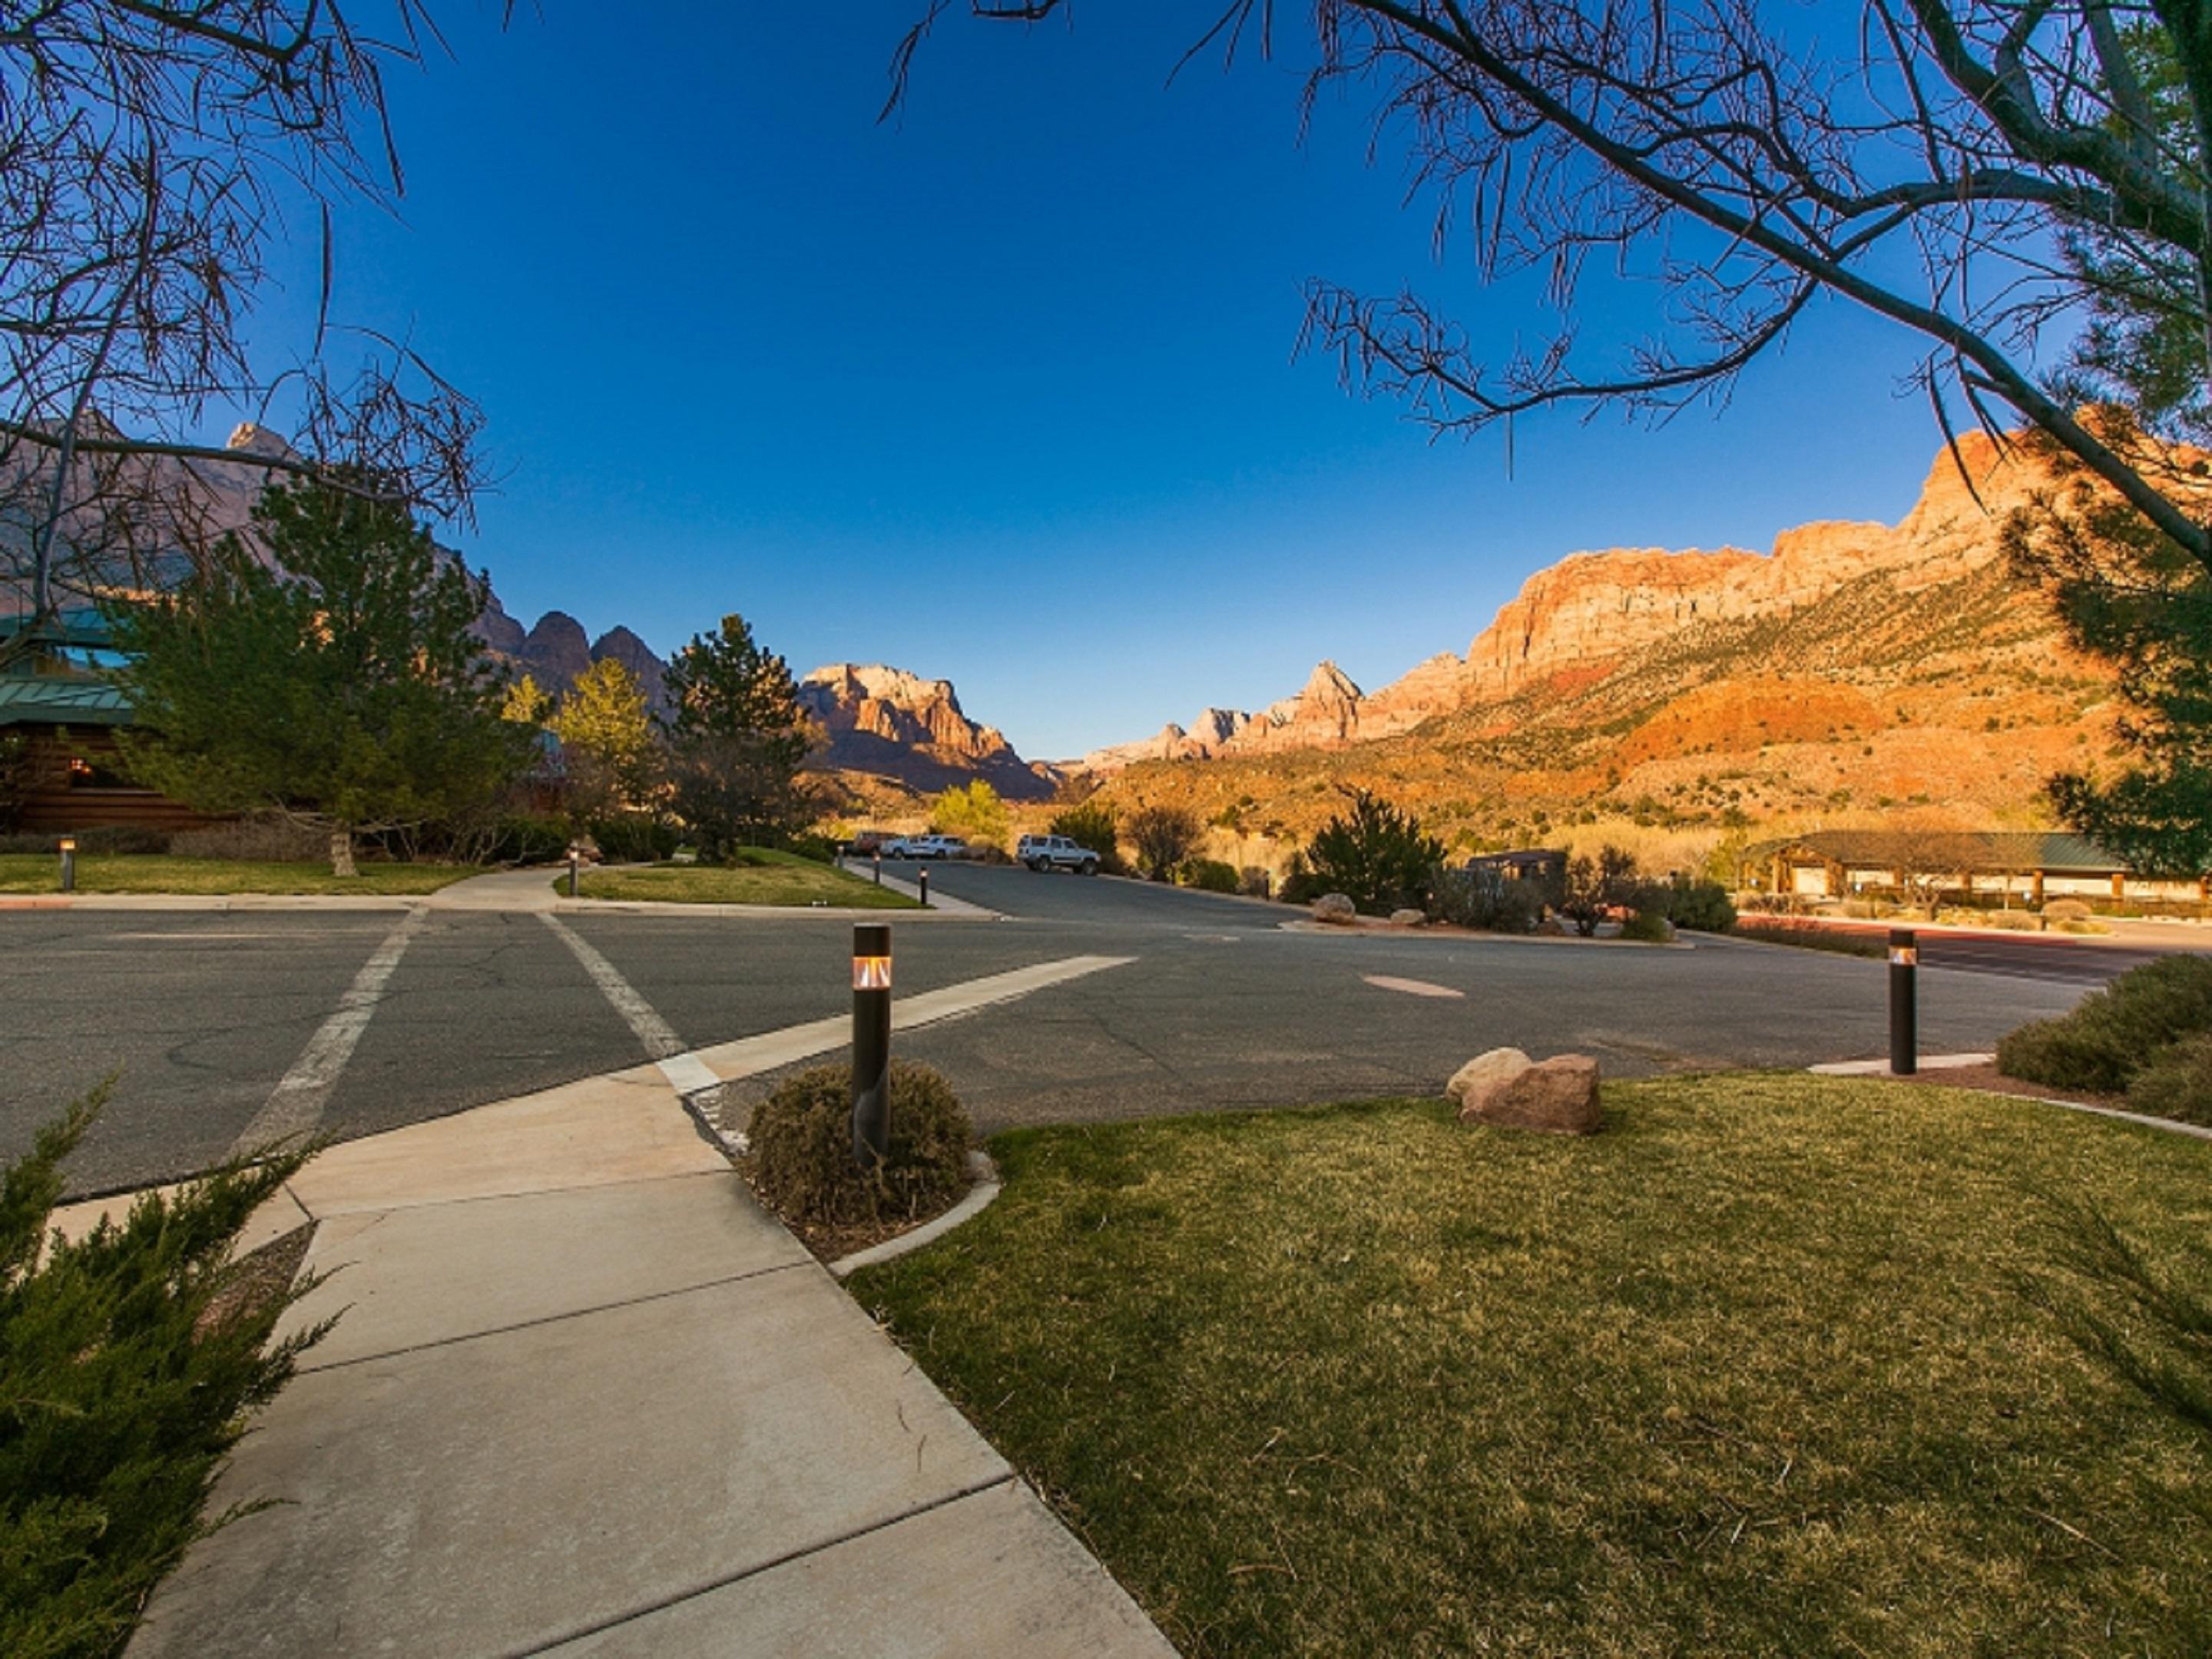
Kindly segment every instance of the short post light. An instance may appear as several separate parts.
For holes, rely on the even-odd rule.
[[[882,854],[879,848],[873,853],[872,859],[873,877],[875,884],[880,886],[882,882]]]
[[[568,895],[572,900],[579,896],[580,872],[581,860],[580,850],[572,845],[568,853]]]
[[[918,866],[917,872],[919,883],[920,902],[923,908],[927,908],[929,904],[929,872],[927,866]]]
[[[888,1073],[890,1040],[892,962],[890,926],[864,923],[854,927],[852,960],[854,1018],[852,1094],[852,1145],[854,1161],[863,1170],[872,1169],[889,1155],[890,1106]]]
[[[1911,928],[1892,928],[1888,936],[1890,1069],[1893,1075],[1909,1076],[1917,1073],[1917,934]]]
[[[59,862],[59,890],[64,893],[73,893],[76,884],[76,841],[72,837],[63,837],[58,842]]]

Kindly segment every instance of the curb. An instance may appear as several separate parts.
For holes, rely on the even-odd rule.
[[[2106,1118],[2166,1133],[2212,1141],[2212,1127],[2081,1102],[1956,1085],[1949,1085],[1994,1099],[2013,1100],[2055,1107],[2072,1112]],[[1833,1077],[1855,1077],[1891,1081],[1905,1081],[1890,1073],[1885,1061],[1830,1063],[1805,1068],[1809,1074]],[[1920,1062],[1922,1071],[1948,1069],[1984,1062],[1993,1057],[1978,1054],[1923,1058]]]
[[[860,1268],[893,1260],[927,1245],[979,1214],[994,1200],[1003,1186],[995,1165],[985,1152],[975,1149],[967,1155],[973,1183],[968,1194],[953,1207],[931,1221],[902,1234],[827,1264],[829,1272],[841,1281]]]

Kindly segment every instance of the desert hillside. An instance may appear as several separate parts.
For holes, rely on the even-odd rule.
[[[1370,695],[1323,662],[1301,692],[1255,714],[1210,708],[1201,721],[1085,757],[1109,800],[1186,804],[1243,842],[1304,836],[1335,808],[1339,784],[1372,787],[1418,809],[1431,829],[1461,848],[1588,838],[1627,825],[1695,836],[1863,822],[1906,811],[1977,824],[2043,823],[2039,784],[2052,770],[2107,753],[2111,744],[2108,673],[2066,648],[2040,598],[2011,581],[1998,555],[2000,520],[2043,480],[1978,435],[1961,446],[1972,490],[1947,453],[1939,455],[1914,508],[1899,524],[1818,523],[1784,533],[1771,552],[1631,550],[1575,555],[1533,576],[1462,655],[1441,654]]]

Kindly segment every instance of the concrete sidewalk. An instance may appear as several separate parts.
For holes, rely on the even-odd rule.
[[[333,1275],[295,1311],[301,1322],[343,1314],[237,1451],[212,1505],[278,1500],[198,1544],[154,1598],[131,1655],[230,1655],[1169,1656],[1173,1650],[1127,1595],[932,1385],[749,1194],[652,1067],[640,1067],[331,1149],[296,1180],[287,1199],[318,1224],[307,1266]]]

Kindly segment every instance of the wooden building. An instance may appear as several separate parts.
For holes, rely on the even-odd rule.
[[[165,832],[201,826],[210,820],[157,792],[135,784],[125,776],[115,732],[131,720],[128,702],[100,671],[112,655],[112,641],[96,612],[72,611],[40,629],[32,647],[0,672],[0,741],[21,741],[21,781],[11,809],[0,799],[1,829],[27,834],[57,834],[103,828],[131,827]],[[0,620],[0,635],[9,632],[9,623]]]
[[[1759,890],[1809,898],[1893,897],[1912,894],[1975,902],[2016,900],[2037,905],[2050,898],[2071,897],[2106,903],[2203,904],[2212,898],[2208,877],[2178,879],[2140,876],[2124,861],[2080,836],[2057,832],[1838,830],[1816,831],[1746,849],[1741,884]]]

